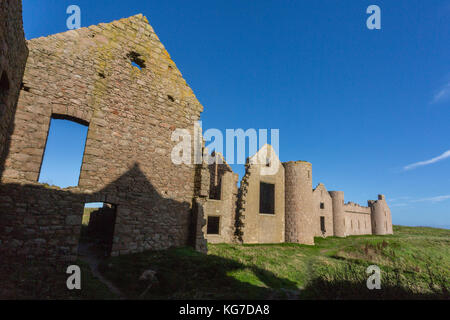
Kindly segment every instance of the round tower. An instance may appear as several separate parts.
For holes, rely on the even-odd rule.
[[[376,235],[392,234],[391,227],[392,224],[390,220],[390,211],[385,200],[385,195],[378,195],[378,201],[370,201],[372,213],[371,215],[372,227],[372,233]]]
[[[312,167],[311,163],[303,161],[290,161],[283,164],[285,171],[285,241],[293,243],[314,244],[314,227],[313,220],[314,216],[313,209],[312,176]]]
[[[333,226],[334,236],[341,237],[345,237],[346,235],[345,228],[346,230],[345,221],[344,198],[344,191],[328,191],[332,199],[333,215]]]

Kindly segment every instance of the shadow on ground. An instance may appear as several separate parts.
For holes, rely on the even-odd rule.
[[[321,278],[315,278],[305,287],[301,298],[308,299],[335,300],[431,300],[446,300],[450,299],[448,292],[440,292],[418,293],[402,286],[382,285],[380,290],[368,290],[365,281],[356,282],[349,280],[332,280]]]
[[[66,282],[68,276],[63,269],[58,269],[47,263],[23,262],[24,268],[14,268],[8,264],[0,265],[0,299],[115,299],[119,298],[132,299],[264,299],[328,299],[332,300],[363,299],[390,300],[441,299],[450,300],[447,274],[431,270],[427,276],[422,272],[410,272],[405,268],[382,266],[381,290],[368,290],[366,285],[367,277],[365,271],[370,262],[338,256],[331,256],[338,264],[325,264],[318,260],[304,287],[299,288],[297,283],[275,273],[249,263],[241,263],[239,254],[230,259],[211,254],[207,255],[197,252],[190,248],[173,248],[165,251],[150,251],[94,261],[96,271],[93,272],[92,265],[83,254],[77,262],[82,271],[82,290],[74,292],[67,289]],[[143,280],[139,280],[146,271],[153,276]],[[118,289],[120,296],[112,290],[109,284]]]
[[[281,278],[270,272],[256,267],[249,267],[238,262],[217,256],[199,253],[189,248],[176,248],[163,251],[156,251],[110,258],[102,262],[99,268],[106,278],[112,281],[128,298],[157,299],[296,299],[299,291],[296,284],[290,280]],[[146,270],[153,270],[156,274],[155,279],[147,281],[138,280]],[[237,280],[241,271],[253,276]]]

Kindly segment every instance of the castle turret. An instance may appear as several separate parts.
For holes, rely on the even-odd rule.
[[[386,201],[384,195],[378,195],[378,201],[369,201],[368,203],[371,208],[372,233],[377,235],[393,234],[391,213]]]
[[[312,167],[311,163],[302,161],[290,161],[283,164],[285,171],[285,241],[293,243],[314,244],[313,200],[312,185]]]
[[[345,237],[346,235],[345,217],[344,202],[344,191],[330,191],[329,193],[332,199],[333,213],[333,226],[334,236],[341,237]]]

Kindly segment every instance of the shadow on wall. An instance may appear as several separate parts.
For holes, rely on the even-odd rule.
[[[5,163],[6,159],[9,154],[11,143],[11,137],[14,131],[14,126],[15,128],[14,122],[17,106],[17,98],[13,99],[12,96],[15,93],[7,93],[10,97],[8,98],[4,92],[0,92],[0,108],[3,110],[0,110],[0,121],[5,121],[10,122],[4,124],[6,129],[5,132],[6,136],[4,138],[4,145],[0,147],[0,180],[3,175],[5,168]],[[6,111],[8,107],[10,115],[9,119],[5,119],[6,117]],[[9,107],[7,101],[7,100],[15,102],[11,102]]]
[[[76,260],[85,202],[102,202],[114,204],[117,208],[117,213],[112,250],[113,255],[141,252],[145,250],[164,249],[171,247],[191,245],[194,238],[191,203],[185,202],[178,202],[160,195],[140,169],[137,162],[130,170],[98,192],[90,193],[83,192],[78,188],[62,189],[41,184],[0,184],[0,261],[11,262],[18,259],[20,263],[47,260],[64,262]]]
[[[22,0],[14,1],[1,1],[0,4],[0,99],[0,179],[4,170],[5,159],[8,154],[10,146],[10,138],[14,129],[14,121],[16,112],[19,93],[23,86],[22,83],[23,75],[28,55],[28,51],[23,29],[22,8]]]

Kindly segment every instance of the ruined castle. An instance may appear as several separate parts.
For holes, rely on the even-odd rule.
[[[239,189],[237,185],[238,177],[226,163],[177,165],[169,159],[174,143],[170,137],[175,128],[184,128],[193,134],[193,125],[200,117],[203,107],[196,98],[145,17],[141,15],[26,41],[22,27],[21,0],[7,0],[0,3],[0,256],[7,257],[45,258],[68,261],[76,260],[84,207],[89,202],[104,202],[115,212],[110,254],[115,255],[180,246],[193,245],[197,250],[205,251],[207,242],[277,243],[286,242],[313,244],[315,236],[344,236],[362,234],[392,234],[391,214],[384,197],[380,195],[376,201],[369,201],[367,207],[344,202],[344,192],[327,190],[321,183],[313,190],[311,164],[303,161],[280,163],[276,155],[271,157],[270,163],[261,164],[249,161]],[[69,188],[58,188],[38,182],[51,119],[66,119],[89,127],[78,186]],[[258,153],[274,154],[270,146],[266,146]],[[266,174],[264,170],[277,165],[276,173]]]
[[[221,162],[209,166],[210,180],[210,195],[203,207],[207,223],[203,230],[207,240],[212,243],[232,242],[255,243],[288,243],[314,244],[314,237],[361,235],[377,234],[375,235],[393,234],[391,213],[384,196],[379,194],[378,200],[369,200],[367,207],[350,202],[344,203],[344,191],[328,191],[324,185],[320,183],[314,190],[312,183],[312,164],[304,161],[293,161],[281,163],[271,145],[265,145],[247,162],[245,174],[238,189],[236,183],[238,178],[221,156]],[[258,158],[264,161],[251,161]]]

